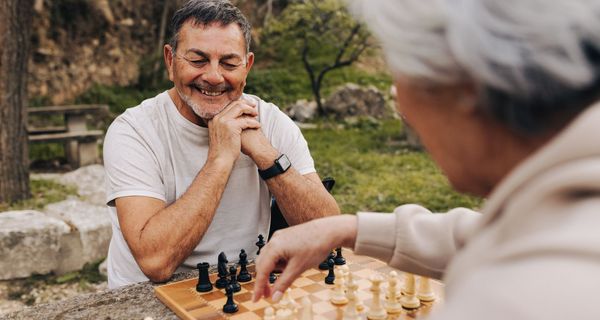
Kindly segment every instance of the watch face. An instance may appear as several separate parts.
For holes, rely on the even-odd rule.
[[[278,163],[281,169],[285,171],[286,170],[291,166],[291,164],[289,160],[286,155],[282,155],[278,160],[277,158],[277,163]]]

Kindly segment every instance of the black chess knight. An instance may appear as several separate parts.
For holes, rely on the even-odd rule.
[[[228,261],[226,256],[224,252],[221,252],[218,257],[218,266],[217,264],[218,272],[218,278],[215,283],[215,286],[220,289],[222,289],[226,287],[229,282],[227,278],[229,274],[227,269],[227,265]]]

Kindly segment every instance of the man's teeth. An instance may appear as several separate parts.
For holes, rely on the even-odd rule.
[[[214,91],[214,92],[212,91],[200,90],[202,94],[210,96],[218,96],[222,94],[223,94],[224,91]]]

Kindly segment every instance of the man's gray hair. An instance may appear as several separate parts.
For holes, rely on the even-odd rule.
[[[169,43],[175,52],[177,48],[179,32],[184,23],[190,20],[196,25],[205,26],[215,23],[225,26],[235,22],[240,28],[244,36],[247,54],[250,50],[251,38],[251,25],[241,11],[227,0],[190,0],[177,10],[172,18],[170,28],[172,35],[171,39]]]
[[[482,106],[488,109],[492,114],[512,127],[524,132],[535,132],[544,129],[546,117],[565,112],[575,114],[600,98],[600,0],[573,0],[563,1],[529,0],[375,0],[366,1],[351,0],[350,5],[353,12],[366,22],[381,42],[393,73],[412,79],[441,84],[456,83],[467,80],[472,81],[478,86]]]

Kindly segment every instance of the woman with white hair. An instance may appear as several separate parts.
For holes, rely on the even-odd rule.
[[[543,0],[376,0],[351,2],[351,7],[368,25],[380,40],[395,79],[397,110],[418,133],[423,144],[457,190],[488,197],[481,214],[465,209],[455,209],[445,214],[433,214],[419,205],[404,205],[395,209],[394,214],[362,213],[320,219],[279,231],[263,249],[258,260],[254,298],[273,296],[275,300],[305,270],[318,264],[331,248],[342,246],[353,248],[356,253],[373,256],[401,270],[440,279],[445,282],[446,300],[431,319],[600,319],[600,306],[597,302],[600,285],[600,144],[596,140],[600,135],[600,0],[547,1]],[[283,272],[272,288],[267,283],[269,271],[283,267]]]

